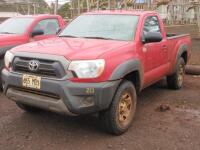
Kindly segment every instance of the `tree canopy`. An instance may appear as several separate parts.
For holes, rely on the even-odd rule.
[[[70,12],[71,6],[71,4],[69,3],[64,3],[66,4],[62,5],[58,11],[58,14],[62,16],[64,18],[70,18],[71,16]]]

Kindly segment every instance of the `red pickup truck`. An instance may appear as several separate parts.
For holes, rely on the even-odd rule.
[[[168,34],[165,32],[163,24],[158,14],[154,12],[138,11],[100,11],[98,12],[88,12],[78,17],[74,20],[60,33],[58,37],[19,46],[14,48],[6,53],[5,58],[6,67],[2,70],[2,76],[5,94],[10,99],[16,102],[19,107],[27,111],[34,111],[38,109],[43,109],[70,115],[77,115],[98,113],[99,116],[108,132],[118,135],[124,133],[130,126],[135,116],[137,100],[137,94],[146,87],[166,77],[169,88],[176,89],[180,89],[183,84],[185,66],[190,58],[191,41],[189,35],[182,35]]]
[[[14,17],[7,20],[0,24],[0,70],[2,70],[4,65],[4,61],[3,58],[7,50],[8,50],[18,45],[27,43],[32,41],[44,39],[52,37],[54,37],[58,31],[64,28],[65,24],[65,23],[61,16],[55,15],[36,15],[30,16],[24,16]]]

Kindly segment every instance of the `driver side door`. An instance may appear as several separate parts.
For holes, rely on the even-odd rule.
[[[163,39],[161,42],[159,42],[147,43],[143,45],[143,52],[145,56],[145,72],[148,72],[153,70],[157,68],[162,65],[162,59],[161,61],[162,56],[162,52],[163,46],[165,42]],[[161,30],[157,16],[148,16],[145,20],[142,33],[143,35],[141,36],[145,36],[148,32],[160,32],[162,35]]]

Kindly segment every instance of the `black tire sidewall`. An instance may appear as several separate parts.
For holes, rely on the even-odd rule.
[[[182,87],[183,83],[180,85],[179,84],[178,78],[179,76],[179,69],[180,65],[184,65],[184,71],[185,69],[185,62],[183,58],[181,56],[178,60],[177,66],[176,67],[176,71],[175,75],[177,88],[180,89]]]
[[[185,71],[185,66],[186,64],[183,58],[181,57],[179,57],[177,61],[175,70],[174,74],[173,74],[169,76],[167,76],[167,79],[168,87],[172,89],[177,90],[181,88],[183,84],[183,82],[180,86],[178,79],[179,73],[179,68],[180,64],[184,65],[184,69]]]
[[[107,124],[107,131],[114,134],[119,135],[127,131],[131,125],[132,122],[134,118],[136,111],[137,100],[136,91],[134,85],[133,86],[132,82],[128,81],[124,80],[126,81],[122,81],[122,82],[117,90],[112,102],[109,109],[104,114],[105,122],[106,120],[105,124]],[[117,112],[118,114],[118,110],[120,99],[122,95],[125,91],[127,91],[131,94],[133,106],[133,110],[134,109],[132,113],[133,113],[131,117],[130,121],[125,128],[122,128],[119,124],[118,117]]]

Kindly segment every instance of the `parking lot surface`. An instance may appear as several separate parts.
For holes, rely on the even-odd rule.
[[[87,149],[104,150],[102,149],[130,150],[134,149],[139,150],[199,150],[200,148],[200,80],[200,76],[186,76],[183,89],[177,91],[169,90],[166,86],[165,80],[162,81],[144,90],[140,95],[138,99],[138,108],[136,117],[129,131],[123,135],[119,136],[112,136],[102,131],[98,118],[94,116],[68,117],[42,111],[38,113],[28,113],[21,110],[11,101],[6,98],[3,94],[0,94],[0,149],[4,150],[79,150]],[[161,107],[167,107],[166,111],[162,111]]]

